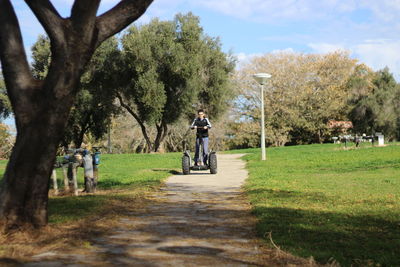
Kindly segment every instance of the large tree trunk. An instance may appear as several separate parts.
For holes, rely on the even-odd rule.
[[[49,180],[54,164],[56,152],[60,141],[63,135],[63,130],[67,121],[68,111],[72,101],[66,101],[64,106],[58,105],[52,108],[47,105],[45,101],[39,101],[35,107],[27,105],[25,108],[27,112],[32,111],[31,119],[27,122],[17,116],[17,127],[18,131],[15,145],[3,179],[2,187],[0,193],[0,215],[6,224],[7,228],[12,228],[27,224],[37,227],[47,224],[47,206],[48,198]],[[35,108],[37,112],[32,112]]]
[[[161,121],[161,125],[157,125],[156,123],[157,134],[154,143],[154,152],[160,152],[162,148],[163,142],[165,138],[167,135],[168,128],[166,123],[162,122]]]
[[[49,181],[55,159],[56,151],[64,132],[70,110],[77,92],[77,86],[86,64],[90,59],[96,48],[106,39],[120,31],[141,16],[153,0],[122,0],[112,9],[97,17],[97,11],[101,0],[75,0],[71,10],[71,16],[67,18],[62,18],[49,0],[25,0],[49,36],[51,43],[52,60],[45,81],[38,81],[33,78],[25,52],[18,20],[10,0],[0,0],[0,56],[5,83],[16,120],[17,138],[11,157],[6,169],[0,191],[0,219],[7,228],[17,227],[25,224],[36,226],[41,226],[47,224],[47,208]]]
[[[122,95],[117,94],[117,99],[118,97],[121,106],[126,109],[126,110],[138,123],[141,129],[142,133],[147,145],[147,150],[148,152],[152,152],[153,150],[153,145],[147,131],[146,125],[144,123],[136,113],[129,105],[124,102]]]

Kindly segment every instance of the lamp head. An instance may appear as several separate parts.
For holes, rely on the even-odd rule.
[[[270,77],[271,79],[271,75],[267,73],[256,73],[258,74],[254,74],[253,77],[259,84],[264,85],[267,81]]]

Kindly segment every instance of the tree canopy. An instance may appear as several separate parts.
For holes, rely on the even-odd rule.
[[[101,139],[106,133],[112,116],[116,115],[119,110],[115,103],[115,73],[111,73],[113,67],[117,62],[119,56],[118,41],[116,37],[112,37],[104,42],[96,51],[88,64],[79,84],[80,90],[77,95],[75,103],[71,110],[62,143],[63,146],[68,146],[72,141],[76,147],[80,147],[86,134],[89,134],[96,139]],[[51,60],[50,41],[48,37],[41,35],[32,47],[32,71],[36,78],[43,79],[46,77]]]
[[[347,82],[356,65],[356,61],[350,58],[348,54],[343,52],[337,52],[323,55],[294,53],[274,53],[255,58],[250,62],[239,69],[235,76],[235,83],[240,96],[237,102],[237,112],[240,116],[239,123],[248,123],[246,127],[238,125],[233,128],[241,129],[241,133],[234,132],[235,136],[239,135],[238,139],[242,139],[251,144],[256,143],[250,138],[258,138],[260,110],[259,85],[252,79],[252,74],[259,72],[268,72],[273,76],[265,87],[265,122],[267,143],[275,145],[283,145],[289,142],[297,144],[302,143],[321,142],[329,136],[329,130],[327,126],[328,119],[343,119],[347,116],[345,110],[348,92]],[[249,137],[241,136],[243,134]]]
[[[179,13],[173,21],[161,21],[157,19],[152,20],[149,24],[140,26],[131,26],[122,38],[122,63],[118,71],[123,74],[122,83],[119,89],[119,97],[121,104],[139,123],[150,150],[157,151],[166,135],[168,130],[168,125],[178,121],[182,117],[192,117],[197,108],[205,108],[213,118],[218,118],[228,107],[232,94],[229,87],[229,76],[234,68],[234,60],[221,51],[221,45],[218,39],[206,35],[200,25],[199,18],[190,13],[185,15]],[[155,125],[157,132],[155,139],[151,140],[147,129],[148,125]]]
[[[353,78],[352,88],[364,88],[364,90],[354,96],[350,101],[351,107],[352,107],[349,113],[349,118],[354,122],[355,130],[359,133],[363,133],[372,134],[376,132],[381,132],[390,140],[397,138],[400,138],[400,87],[387,67],[383,69],[371,75],[363,75],[364,79],[360,79],[360,74]]]

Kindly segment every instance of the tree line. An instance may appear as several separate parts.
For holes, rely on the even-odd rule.
[[[381,131],[388,140],[400,140],[400,87],[388,68],[376,71],[350,57],[347,52],[341,51],[327,54],[273,53],[257,57],[235,69],[234,57],[221,51],[220,41],[205,34],[199,23],[199,18],[190,14],[178,14],[173,21],[161,21],[156,19],[145,25],[130,27],[120,38],[112,37],[101,45],[96,51],[80,81],[80,90],[70,115],[62,143],[64,147],[72,144],[78,148],[83,142],[105,145],[105,135],[111,131],[114,152],[123,153],[161,151],[181,151],[188,137],[185,131],[197,108],[205,108],[217,126],[212,137],[213,146],[221,150],[226,149],[256,147],[260,146],[260,110],[259,85],[251,78],[254,73],[267,71],[273,75],[265,89],[266,140],[268,145],[276,146],[315,143],[330,142],[332,137],[339,134],[336,129],[329,127],[329,120],[352,121],[354,128],[348,133],[370,135]],[[46,76],[51,58],[49,38],[41,35],[32,48],[32,71],[39,80]],[[0,113],[6,116],[12,111],[3,84],[0,88]]]
[[[230,89],[229,76],[233,72],[235,63],[233,58],[222,51],[219,39],[208,36],[201,28],[199,18],[190,13],[186,14],[179,14],[171,21],[152,20],[149,24],[132,26],[126,30],[120,38],[115,36],[107,40],[97,49],[83,74],[79,85],[80,89],[70,115],[63,139],[62,145],[67,146],[72,143],[77,147],[81,146],[85,136],[90,136],[97,140],[101,139],[108,131],[112,118],[123,113],[128,114],[141,130],[147,152],[159,152],[163,147],[164,141],[169,134],[171,126],[182,120],[191,120],[197,108],[205,108],[216,121],[227,109],[234,96]],[[50,39],[41,35],[32,48],[32,71],[37,79],[43,79],[47,75],[51,60]]]
[[[330,142],[332,137],[339,134],[336,129],[330,128],[328,124],[329,120],[344,121],[352,121],[354,128],[347,133],[372,135],[376,132],[382,132],[388,140],[400,140],[400,87],[390,72],[388,68],[374,72],[367,66],[350,57],[344,50],[323,55],[317,54],[289,53],[274,53],[255,58],[243,66],[235,73],[234,82],[238,95],[234,107],[236,115],[228,130],[229,139],[226,144],[230,148],[258,147],[260,143],[260,109],[259,86],[253,80],[251,75],[258,72],[269,72],[272,76],[265,89],[265,123],[267,144],[275,146]]]
[[[388,68],[374,72],[367,66],[350,57],[347,52],[341,51],[327,54],[273,53],[254,58],[249,62],[235,68],[236,61],[232,55],[222,52],[220,40],[209,36],[201,28],[199,18],[190,13],[179,14],[171,21],[152,20],[149,24],[132,26],[119,37],[111,37],[97,49],[80,80],[78,93],[70,114],[61,145],[78,147],[85,142],[105,145],[105,134],[111,134],[115,152],[121,153],[163,151],[181,151],[183,142],[187,139],[186,129],[197,108],[205,108],[217,126],[213,136],[213,145],[221,149],[258,147],[260,143],[260,109],[259,86],[252,78],[252,74],[259,72],[268,72],[273,75],[265,89],[266,140],[268,145],[277,146],[328,142],[339,133],[328,125],[329,120],[352,121],[354,127],[351,132],[355,134],[382,132],[388,140],[400,140],[400,87]],[[32,48],[32,72],[37,80],[46,78],[51,60],[50,39],[41,35]],[[4,117],[11,113],[11,107],[2,79],[0,79],[0,113]]]

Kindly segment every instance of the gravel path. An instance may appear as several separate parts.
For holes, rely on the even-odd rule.
[[[195,172],[189,175],[174,175],[167,180],[162,192],[155,193],[150,204],[140,210],[135,211],[131,216],[121,219],[119,226],[111,235],[93,239],[91,243],[93,253],[82,255],[64,255],[60,261],[60,255],[56,255],[57,261],[49,259],[49,255],[36,255],[38,262],[26,264],[26,266],[195,266],[268,266],[275,265],[271,250],[266,249],[255,235],[255,218],[249,213],[250,207],[241,192],[241,187],[247,176],[247,172],[244,168],[245,163],[239,159],[241,155],[236,155],[218,154],[218,174],[212,175],[205,171]]]

